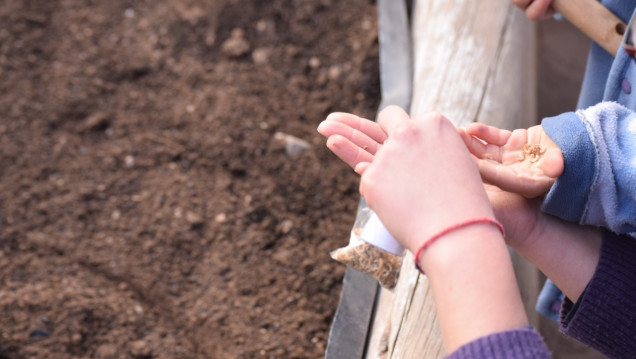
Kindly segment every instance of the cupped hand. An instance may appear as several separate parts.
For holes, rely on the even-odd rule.
[[[522,129],[512,131],[504,130],[478,123],[474,123],[463,129],[458,129],[467,147],[474,156],[479,168],[480,173],[484,182],[495,185],[503,190],[516,193],[528,198],[538,197],[547,193],[556,179],[563,172],[564,164],[563,156],[557,145],[546,135],[541,126],[533,126],[526,130]]]
[[[535,21],[547,19],[553,16],[555,12],[551,6],[552,0],[512,0],[513,4],[523,10],[528,18]]]

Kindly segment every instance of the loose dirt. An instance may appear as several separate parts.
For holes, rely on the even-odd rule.
[[[331,322],[339,297],[344,267],[329,258],[329,251],[347,244],[358,199],[355,173],[329,153],[314,128],[330,111],[345,110],[373,118],[379,101],[376,7],[372,0],[170,0],[156,1],[0,0],[0,358],[322,358]],[[285,151],[286,134],[303,140],[294,155]]]

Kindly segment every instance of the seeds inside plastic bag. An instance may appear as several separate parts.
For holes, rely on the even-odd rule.
[[[356,242],[349,245],[335,250],[330,253],[332,258],[359,271],[370,275],[376,279],[382,286],[388,289],[394,288],[398,280],[403,257],[392,254],[363,241]]]

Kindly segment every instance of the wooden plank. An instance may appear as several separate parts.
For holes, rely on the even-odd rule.
[[[483,122],[506,128],[528,127],[536,123],[535,37],[533,24],[511,4],[497,0],[468,1],[464,0],[417,0],[414,4],[413,30],[414,60],[414,85],[411,114],[415,116],[433,110],[441,112],[460,127],[475,121]],[[404,261],[399,282],[393,292],[381,291],[365,358],[380,359],[441,358],[445,355],[431,291],[427,279],[415,270],[412,255],[408,253]],[[537,290],[538,274],[533,266],[513,256],[518,277],[523,287],[522,294],[529,312],[534,313],[532,309]]]
[[[365,350],[373,310],[375,303],[378,284],[374,278],[350,268],[347,268],[343,282],[343,287],[338,308],[330,331],[328,343],[325,354],[325,359],[356,358],[362,358]]]
[[[412,95],[412,64],[413,58],[411,48],[411,39],[408,7],[405,0],[378,0],[378,18],[379,32],[378,37],[380,53],[379,59],[380,65],[380,79],[382,99],[380,110],[389,105],[396,105],[408,112]]]

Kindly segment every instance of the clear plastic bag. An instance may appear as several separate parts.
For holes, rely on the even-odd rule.
[[[366,204],[362,198],[359,206],[354,224],[351,232],[349,244],[345,247],[339,248],[330,253],[332,258],[359,271],[372,276],[384,287],[388,289],[394,288],[397,283],[402,262],[404,248],[393,238],[382,224],[377,216]]]

